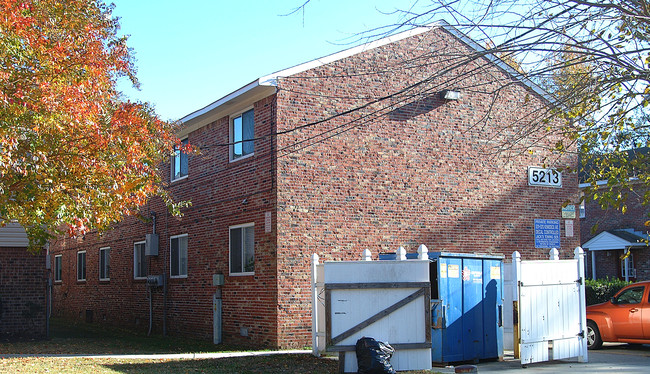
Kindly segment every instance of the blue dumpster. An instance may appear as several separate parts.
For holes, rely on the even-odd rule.
[[[503,355],[503,299],[502,295],[503,285],[503,257],[488,255],[434,252],[428,254],[431,261],[430,275],[431,291],[432,340],[432,362],[445,363],[463,361],[477,361],[483,359],[501,359]]]

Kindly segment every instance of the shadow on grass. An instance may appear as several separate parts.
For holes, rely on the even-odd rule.
[[[149,373],[156,374],[197,372],[202,373],[265,373],[271,374],[290,373],[336,373],[338,369],[338,362],[334,360],[320,359],[307,355],[282,355],[260,356],[215,359],[173,360],[139,363],[114,363],[102,365],[107,368],[122,373]]]
[[[250,350],[250,348],[223,344],[215,345],[211,342],[184,338],[155,335],[148,336],[144,334],[125,329],[105,327],[100,325],[77,322],[53,317],[50,321],[50,340],[34,340],[7,342],[0,342],[0,354],[73,354],[77,355],[114,354],[164,354],[218,352],[224,352]]]

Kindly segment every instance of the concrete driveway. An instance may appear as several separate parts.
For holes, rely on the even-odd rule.
[[[588,363],[580,363],[575,359],[546,362],[528,365],[523,369],[518,360],[514,360],[512,352],[507,350],[503,362],[484,362],[476,365],[480,374],[489,373],[521,373],[532,374],[543,373],[547,374],[554,373],[589,373],[593,374],[608,373],[650,373],[650,345],[633,346],[626,344],[605,343],[602,349],[588,352]],[[434,371],[445,373],[454,373],[454,367],[434,368]]]

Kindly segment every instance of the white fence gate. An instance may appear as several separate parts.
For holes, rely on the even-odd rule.
[[[420,246],[418,260],[406,260],[403,247],[398,252],[398,261],[370,261],[370,251],[364,251],[364,261],[335,261],[319,264],[317,254],[312,257],[312,319],[313,353],[318,356],[322,352],[339,352],[340,372],[357,372],[355,344],[358,339],[364,336],[372,337],[379,341],[387,342],[396,349],[390,362],[396,370],[431,370],[431,330],[429,264],[426,247]]]
[[[586,306],[584,280],[584,252],[579,246],[575,251],[575,259],[559,260],[557,249],[551,249],[551,260],[535,261],[522,261],[519,252],[513,253],[513,283],[517,286],[513,295],[514,318],[519,319],[514,321],[514,346],[516,358],[519,341],[521,365],[537,362],[577,357],[580,362],[587,362],[586,317]]]

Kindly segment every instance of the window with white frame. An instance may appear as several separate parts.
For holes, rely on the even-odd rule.
[[[187,269],[188,254],[187,250],[188,240],[188,234],[184,234],[170,237],[170,273],[171,277],[186,277],[188,272]]]
[[[231,117],[230,140],[232,144],[230,147],[230,157],[231,161],[247,156],[252,155],[254,151],[254,125],[254,110],[250,109],[240,114]]]
[[[61,282],[62,280],[62,255],[55,255],[54,260],[54,281],[57,282]]]
[[[188,175],[188,157],[186,153],[181,150],[178,146],[174,146],[174,152],[171,163],[171,180],[173,181],[184,178]],[[187,138],[181,141],[184,146],[188,144],[188,140]]]
[[[134,278],[146,278],[147,274],[146,262],[145,255],[145,241],[141,241],[143,242],[138,242],[134,243]]]
[[[77,254],[77,280],[80,281],[85,281],[86,279],[86,251],[79,251]]]
[[[230,261],[230,274],[246,275],[247,274],[254,274],[254,224],[252,223],[230,227],[229,233]]]
[[[100,248],[99,253],[99,280],[109,280],[110,278],[109,274],[110,262],[110,250],[109,246],[104,248]]]

